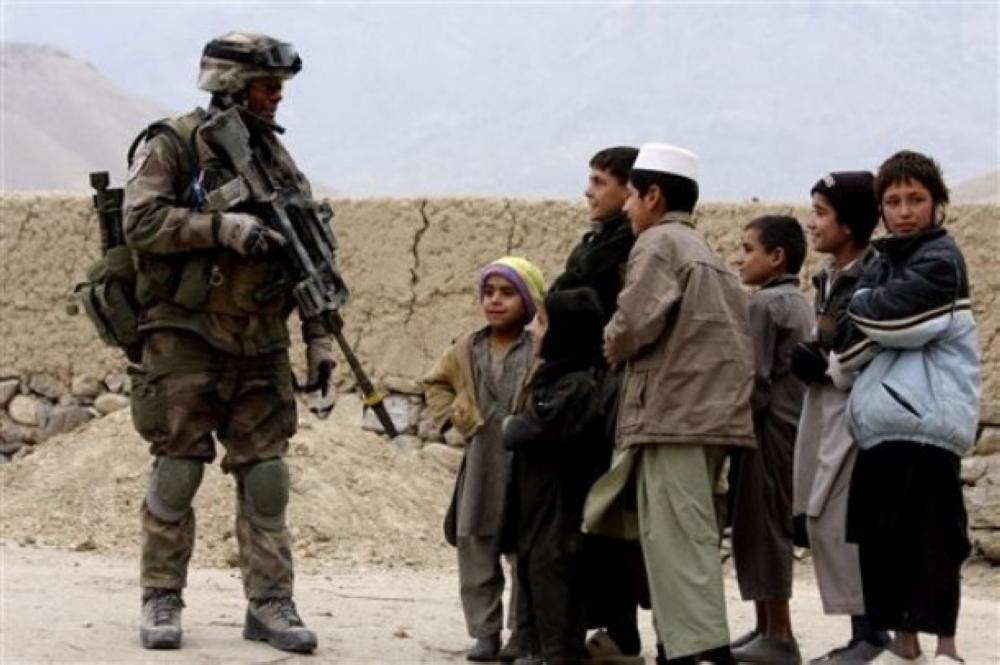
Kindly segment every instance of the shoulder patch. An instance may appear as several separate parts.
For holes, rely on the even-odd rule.
[[[136,153],[130,166],[127,176],[127,181],[130,182],[136,177],[145,165],[149,158],[151,152],[148,143],[144,143]]]

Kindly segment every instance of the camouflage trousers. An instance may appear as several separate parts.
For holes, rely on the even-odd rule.
[[[214,349],[195,336],[173,331],[156,331],[145,340],[141,367],[129,369],[132,382],[132,418],[137,431],[148,443],[156,465],[161,457],[189,458],[211,463],[215,457],[215,437],[226,450],[221,469],[236,476],[236,535],[244,588],[247,598],[291,597],[294,578],[289,534],[286,524],[267,529],[247,518],[242,471],[256,462],[283,457],[297,422],[289,359],[286,351],[253,357],[231,356]],[[196,518],[192,508],[178,523],[164,521],[151,513],[144,501],[141,511],[142,534],[141,586],[180,589],[186,585],[187,568],[194,547]]]

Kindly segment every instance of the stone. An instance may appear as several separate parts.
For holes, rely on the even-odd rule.
[[[94,407],[104,415],[109,414],[129,406],[130,402],[128,395],[106,392],[98,396],[94,402]]]
[[[102,381],[97,377],[91,374],[82,374],[73,377],[70,392],[73,396],[84,399],[92,400],[104,391],[104,386]]]
[[[9,457],[17,453],[24,444],[22,441],[12,441],[0,440],[0,454]]]
[[[344,392],[342,391],[338,393],[337,400],[331,415],[331,420],[355,427],[361,427],[363,422],[364,406],[360,394],[353,392]]]
[[[965,488],[964,493],[970,526],[978,528],[1000,529],[1000,486],[988,481],[981,481],[974,486]]]
[[[41,400],[32,396],[26,395],[17,395],[10,402],[8,406],[8,412],[13,420],[19,424],[29,426],[37,426],[41,424],[45,417],[45,410]]]
[[[67,390],[64,383],[52,375],[44,373],[36,373],[31,375],[28,382],[28,388],[33,392],[55,401]]]
[[[979,456],[962,458],[961,465],[960,474],[962,482],[968,485],[975,485],[977,481],[985,475],[989,467],[989,465],[986,458]]]
[[[983,401],[980,405],[980,423],[984,425],[990,425],[994,427],[1000,427],[1000,402]]]
[[[392,439],[391,442],[396,448],[405,452],[414,452],[420,450],[423,445],[422,439],[417,436],[403,434]]]
[[[974,454],[979,455],[988,455],[996,453],[1000,453],[1000,427],[987,426],[983,428],[976,445],[974,449]]]
[[[422,458],[431,460],[453,473],[457,473],[462,461],[464,454],[462,450],[448,445],[436,443],[429,443],[421,449],[420,454]]]
[[[93,551],[98,549],[98,546],[92,536],[88,536],[85,540],[77,544],[73,549],[77,552]]]
[[[423,417],[418,421],[417,434],[422,440],[429,442],[443,442],[443,437],[439,429],[435,425],[432,419],[428,417]]]
[[[57,405],[49,412],[47,420],[41,429],[41,438],[46,439],[59,434],[70,431],[91,420],[92,416],[88,408],[76,405]]]
[[[1000,531],[993,531],[976,537],[975,542],[976,546],[985,557],[995,564],[1000,562]]]
[[[452,447],[464,448],[466,444],[466,441],[463,435],[456,429],[453,427],[444,432],[443,437],[445,444]]]
[[[403,377],[391,376],[383,379],[382,383],[388,392],[419,396],[423,396],[423,385],[418,381]]]
[[[29,444],[37,442],[39,435],[39,429],[23,425],[16,422],[6,413],[0,416],[0,440],[7,442],[19,442]]]
[[[20,380],[16,378],[6,379],[0,380],[0,408],[5,408],[15,395],[19,394],[20,384]]]
[[[409,402],[405,395],[389,395],[382,399],[398,434],[410,434],[415,433],[419,415],[419,409]],[[384,433],[382,426],[372,408],[365,407],[362,429],[379,433]]]
[[[16,379],[20,380],[20,373],[15,367],[4,365],[6,366],[0,366],[0,380]]]
[[[130,382],[128,376],[122,373],[111,373],[105,377],[104,382],[105,385],[110,392],[118,394],[126,393],[130,392],[129,387]]]

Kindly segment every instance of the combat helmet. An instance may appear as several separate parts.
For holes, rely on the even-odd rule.
[[[289,79],[299,72],[302,66],[301,58],[291,44],[257,33],[235,31],[227,33],[208,42],[203,51],[199,67],[198,88],[214,94],[234,95],[244,90],[252,79],[265,77],[278,77]]]

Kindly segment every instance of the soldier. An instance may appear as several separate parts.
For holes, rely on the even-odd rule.
[[[231,166],[214,154],[197,128],[213,114],[236,106],[250,132],[250,143],[276,181],[312,200],[310,187],[276,136],[284,130],[274,122],[284,83],[301,69],[301,60],[291,45],[263,35],[232,32],[207,43],[200,62],[199,88],[212,94],[210,106],[153,126],[132,161],[125,192],[124,214],[127,243],[136,257],[143,343],[141,364],[131,368],[133,421],[154,457],[141,514],[143,537],[141,562],[142,614],[140,636],[145,649],[180,648],[182,593],[195,536],[195,518],[191,503],[202,478],[204,464],[214,461],[216,436],[225,450],[221,469],[235,476],[237,489],[236,532],[244,590],[249,602],[242,636],[289,651],[312,652],[317,645],[316,635],[305,627],[293,603],[293,570],[286,510],[289,494],[289,474],[284,457],[297,424],[286,321],[295,304],[276,254],[285,239],[264,225],[253,205],[242,204],[224,212],[201,212],[205,196],[234,177]],[[304,323],[309,386],[331,392],[332,342],[316,321]]]

